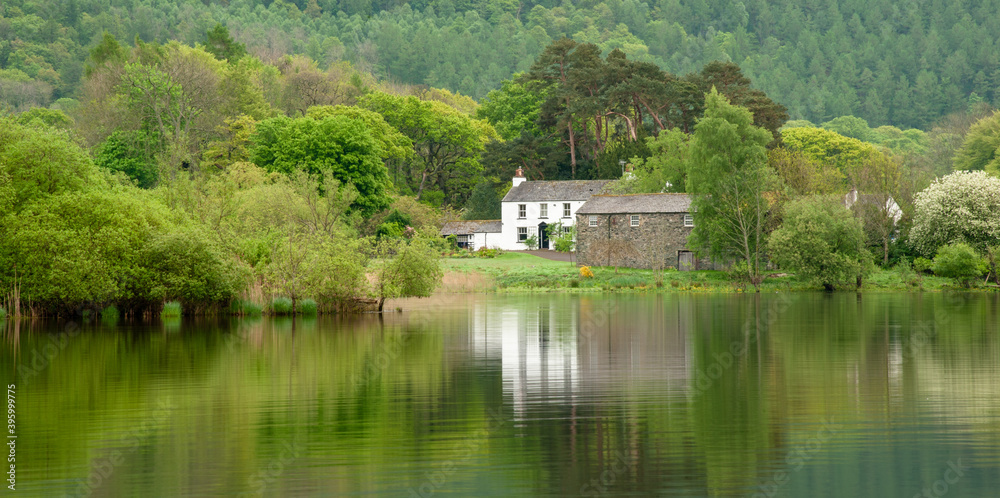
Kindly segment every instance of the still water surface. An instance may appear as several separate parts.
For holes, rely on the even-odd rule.
[[[17,384],[17,487],[28,496],[524,496],[880,496],[1000,496],[1000,319],[996,294],[806,294],[786,295],[460,295],[394,302],[402,313],[310,319],[224,319],[118,324],[6,323],[1,361],[6,382]]]

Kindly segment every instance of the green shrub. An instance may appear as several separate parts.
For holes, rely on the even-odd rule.
[[[848,210],[844,209],[840,199],[835,197],[814,196],[805,197],[789,202],[784,209],[784,218],[780,227],[771,234],[768,244],[769,253],[773,262],[783,269],[796,271],[800,275],[830,291],[840,285],[860,285],[862,277],[870,273],[872,256],[864,246],[865,237],[862,223]]]
[[[302,314],[309,316],[316,315],[318,312],[318,305],[316,301],[312,299],[305,299],[301,301],[299,308]]]
[[[394,238],[402,237],[407,227],[412,225],[412,221],[410,216],[401,212],[395,208],[383,221],[376,230],[376,236],[379,238],[387,237]]]
[[[917,287],[921,285],[921,276],[912,267],[910,263],[906,258],[901,258],[894,268],[901,281],[911,287]]]
[[[918,257],[913,261],[912,268],[913,270],[919,273],[926,273],[930,272],[933,266],[933,261],[927,258],[922,257]]]
[[[181,303],[175,301],[165,302],[161,313],[161,317],[180,317],[182,313],[182,308]]]
[[[496,249],[483,247],[475,252],[475,256],[482,258],[491,259],[503,255],[503,251],[500,249]]]
[[[106,324],[112,325],[117,323],[120,317],[120,313],[116,306],[111,305],[104,308],[101,312],[101,321]]]
[[[726,272],[726,278],[732,283],[738,286],[745,287],[752,285],[752,280],[750,277],[750,271],[748,263],[744,260],[742,260],[732,264]]]
[[[943,277],[955,279],[962,287],[969,287],[986,272],[986,263],[971,246],[963,243],[955,243],[940,248],[934,259],[933,268],[934,273]]]
[[[292,300],[286,297],[278,297],[273,299],[270,305],[270,313],[278,315],[287,315],[292,313]]]
[[[527,237],[524,243],[529,250],[537,250],[539,241],[537,235],[532,235]]]
[[[5,319],[7,314],[7,313],[5,309],[6,308],[0,307],[0,320]]]

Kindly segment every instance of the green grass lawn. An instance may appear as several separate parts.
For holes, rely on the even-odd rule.
[[[725,271],[697,271],[683,272],[675,270],[656,271],[626,268],[592,267],[594,278],[581,277],[579,269],[574,263],[555,261],[528,254],[508,252],[496,258],[443,258],[442,263],[444,271],[460,273],[479,273],[489,277],[498,291],[539,291],[570,290],[579,292],[596,291],[651,291],[655,290],[697,292],[753,292],[753,288],[731,282]],[[923,291],[936,291],[956,288],[949,279],[900,271],[896,269],[876,269],[864,282],[862,290]],[[767,292],[782,291],[817,290],[821,287],[794,275],[767,278],[761,286],[761,291]]]

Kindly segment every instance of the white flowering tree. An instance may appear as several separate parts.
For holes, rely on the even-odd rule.
[[[988,256],[993,276],[997,280],[996,263],[998,246],[1000,242],[1000,178],[993,177],[982,171],[958,171],[937,180],[916,196],[914,224],[910,233],[910,241],[917,250],[931,258],[941,246],[962,241]]]

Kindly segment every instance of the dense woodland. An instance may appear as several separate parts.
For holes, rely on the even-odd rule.
[[[924,51],[919,62],[883,65],[913,52],[885,47],[916,43],[964,46],[966,14],[921,16],[918,8],[879,17],[880,31],[863,29],[877,17],[833,4],[805,15],[802,6],[784,8],[738,4],[716,12],[690,4],[539,5],[511,4],[377,6],[363,3],[297,5],[280,1],[268,5],[200,3],[114,6],[84,2],[5,4],[0,11],[0,215],[0,289],[12,289],[0,307],[26,302],[45,312],[114,304],[139,313],[174,299],[197,311],[229,304],[258,310],[274,297],[310,298],[326,310],[349,309],[360,300],[430,293],[440,272],[434,255],[443,248],[435,230],[445,218],[495,219],[514,170],[522,167],[530,179],[617,179],[617,192],[687,192],[695,196],[699,217],[692,243],[707,255],[743,264],[734,274],[757,286],[769,254],[782,265],[801,269],[806,264],[792,246],[816,220],[832,232],[812,235],[819,245],[857,241],[830,252],[841,270],[815,277],[826,287],[861,281],[873,261],[886,266],[928,257],[954,242],[969,242],[962,255],[988,255],[994,280],[1000,226],[986,219],[999,208],[990,179],[1000,174],[1000,114],[993,112],[994,85],[976,75],[965,82],[944,80],[966,73],[948,64],[958,55],[977,75],[994,74],[981,46]],[[971,215],[961,223],[984,229],[976,234],[959,227],[941,236],[941,220],[930,215],[956,209]],[[864,194],[851,217],[832,207],[852,188]],[[936,188],[973,204],[944,208],[928,194]],[[933,183],[956,169],[989,176],[959,176]],[[913,68],[930,86],[906,83]],[[948,25],[955,39],[939,36],[936,27]],[[986,196],[965,188],[978,182]],[[889,197],[900,212],[886,209]]]
[[[198,43],[215,24],[222,23],[252,53],[269,62],[287,54],[306,54],[324,68],[344,60],[378,77],[402,83],[425,85],[481,98],[516,72],[526,71],[548,44],[562,37],[596,44],[605,55],[617,47],[632,60],[653,63],[673,74],[688,74],[715,60],[736,62],[758,88],[788,108],[790,117],[820,123],[845,114],[860,117],[875,127],[885,125],[928,130],[941,116],[967,108],[970,102],[1000,103],[1000,26],[998,2],[792,1],[619,0],[574,2],[493,0],[472,2],[448,0],[417,1],[323,0],[186,0],[165,2],[145,0],[7,0],[0,9],[0,98],[16,108],[79,96],[87,51],[100,42],[104,30],[125,41]]]

